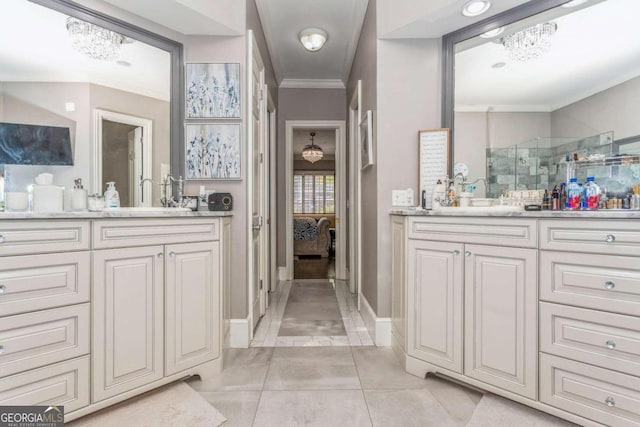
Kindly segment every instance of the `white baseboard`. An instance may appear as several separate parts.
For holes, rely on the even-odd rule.
[[[278,280],[281,281],[286,281],[287,279],[287,268],[285,267],[278,267]]]
[[[250,341],[250,327],[249,329],[250,322],[248,317],[245,319],[230,319],[230,348],[248,348]]]
[[[361,309],[360,313],[370,336],[373,340],[376,346],[391,346],[391,318],[378,318],[364,295],[360,293]]]

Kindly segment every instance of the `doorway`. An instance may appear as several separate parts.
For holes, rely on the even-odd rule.
[[[108,182],[115,182],[119,193],[121,206],[125,207],[146,206],[152,206],[152,186],[150,181],[152,164],[152,121],[138,117],[97,109],[95,120],[96,125],[94,139],[94,156],[92,192],[102,194]]]

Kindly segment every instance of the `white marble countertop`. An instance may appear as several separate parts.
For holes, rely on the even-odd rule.
[[[223,217],[232,216],[234,212],[224,211],[186,211],[166,209],[167,210],[146,211],[142,210],[131,210],[93,211],[63,212],[0,212],[0,220],[41,219],[93,219],[116,218],[185,218],[210,217]]]
[[[640,210],[619,209],[587,211],[541,211],[507,210],[503,211],[458,208],[449,208],[441,210],[424,210],[420,208],[392,208],[389,215],[412,216],[428,216],[463,217],[511,217],[534,218],[571,218],[618,219],[631,219],[635,218],[640,219]]]

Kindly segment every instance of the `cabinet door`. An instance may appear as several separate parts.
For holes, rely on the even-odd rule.
[[[465,245],[465,375],[532,399],[536,399],[537,389],[537,260],[535,250],[506,247],[495,247],[475,245]]]
[[[164,263],[163,246],[150,246],[146,247],[93,251],[93,282],[94,286],[93,301],[93,401],[99,401],[163,378],[163,293],[164,289],[163,268]]]
[[[435,242],[410,239],[408,247],[407,304],[408,327],[407,342],[409,355],[455,372],[462,373],[462,307],[463,303],[462,286],[462,255],[463,245],[455,243]]]
[[[221,329],[220,309],[221,300],[220,241],[171,245],[166,246],[166,375],[170,375],[199,364],[219,357]]]

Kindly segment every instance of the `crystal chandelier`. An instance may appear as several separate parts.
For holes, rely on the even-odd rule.
[[[113,31],[104,28],[72,17],[68,17],[66,23],[67,29],[72,39],[74,49],[94,59],[109,61],[113,61],[119,58],[121,45],[125,41],[125,37]]]
[[[305,147],[302,152],[302,157],[311,163],[315,163],[323,158],[323,151],[319,146],[315,146],[313,142],[316,133],[311,131],[310,136],[311,144],[306,146]]]
[[[548,51],[551,46],[551,39],[557,29],[557,23],[545,22],[523,30],[503,37],[499,40],[505,48],[510,59],[521,62],[536,58]]]

